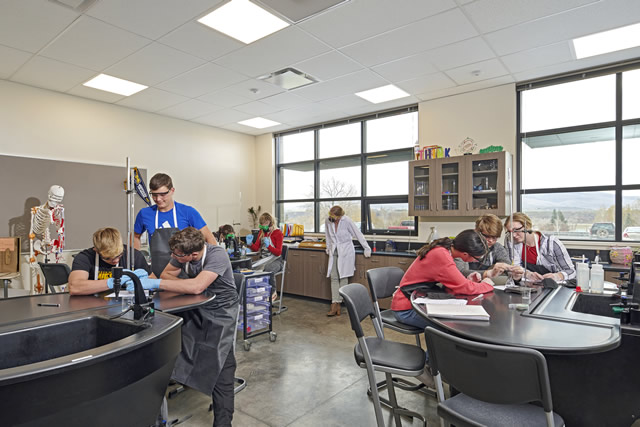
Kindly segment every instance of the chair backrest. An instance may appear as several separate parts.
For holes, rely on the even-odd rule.
[[[541,402],[546,412],[552,412],[551,392],[546,361],[541,353],[533,349],[495,345],[476,342],[453,336],[428,326],[425,332],[430,364],[434,375],[441,374],[444,381],[464,394],[481,401],[498,404],[518,404],[536,401]]]
[[[392,296],[405,273],[400,267],[382,267],[378,268],[370,269],[366,271],[372,297],[374,302],[376,302],[380,299]]]
[[[49,288],[50,292],[55,293],[53,286],[57,286],[62,285],[68,283],[68,279],[71,271],[70,267],[66,264],[62,263],[39,263],[40,267],[45,279],[45,283]]]
[[[364,285],[357,283],[351,283],[340,288],[339,293],[342,297],[345,303],[349,315],[351,326],[357,337],[360,338],[364,336],[364,332],[361,323],[366,317],[370,317],[373,321],[378,336],[381,336],[381,332],[379,329],[379,324],[376,313],[368,292]]]
[[[283,276],[282,280],[284,280],[284,275],[286,271],[286,270],[288,251],[289,250],[287,245],[283,245],[282,247],[281,256],[280,256],[283,261],[283,264],[281,270],[275,273],[274,276],[282,275]]]
[[[244,294],[244,289],[246,280],[246,276],[244,274],[238,273],[233,273],[235,283],[237,291],[241,301]]]

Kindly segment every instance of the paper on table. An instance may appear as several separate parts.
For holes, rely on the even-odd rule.
[[[122,289],[119,293],[119,297],[134,297],[135,293],[131,291],[123,290]],[[106,296],[108,298],[115,298],[115,293],[111,293]],[[148,297],[149,295],[149,290],[144,290],[145,295]]]
[[[441,304],[462,305],[466,305],[468,300],[462,299],[430,299],[426,297],[414,298],[414,302],[421,304]]]
[[[489,321],[490,317],[484,308],[480,305],[449,305],[427,304],[427,315],[430,317],[444,318],[462,320],[476,320]]]

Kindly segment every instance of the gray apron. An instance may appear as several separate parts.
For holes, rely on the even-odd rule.
[[[171,250],[169,246],[169,240],[173,234],[179,231],[176,212],[177,208],[174,202],[173,213],[174,227],[170,228],[158,228],[158,218],[159,210],[156,210],[155,221],[155,229],[150,238],[151,266],[152,271],[158,279],[171,258]]]
[[[180,313],[178,313],[184,320],[182,328],[182,350],[177,359],[173,371],[172,378],[178,382],[206,394],[211,395],[228,354],[233,351],[233,344],[235,336],[235,328],[238,311],[238,294],[233,288],[226,289],[220,293],[215,293],[213,283],[204,291],[207,296],[215,295],[215,299],[203,306]],[[189,279],[198,275],[190,272],[188,262],[184,267]],[[202,260],[203,267],[206,254],[206,245]]]

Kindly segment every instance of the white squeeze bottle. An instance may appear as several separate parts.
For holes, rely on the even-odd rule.
[[[585,292],[589,292],[589,279],[590,273],[588,264],[580,262],[579,261],[576,265],[577,272],[576,273],[577,286],[578,286]]]
[[[597,294],[603,293],[604,285],[604,272],[603,268],[601,264],[594,264],[591,268],[591,285],[590,283],[592,293],[599,293]]]

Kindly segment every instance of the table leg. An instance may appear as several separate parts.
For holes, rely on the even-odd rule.
[[[3,279],[4,289],[4,299],[7,299],[8,297],[8,289],[10,282],[11,284],[11,279]]]

